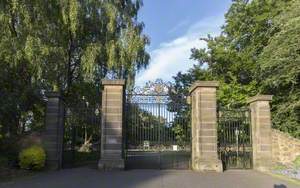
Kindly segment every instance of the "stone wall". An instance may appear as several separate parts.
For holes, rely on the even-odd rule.
[[[278,130],[272,129],[272,158],[273,162],[277,163],[288,164],[295,160],[298,155],[299,157],[300,153],[300,140],[297,139],[292,137],[286,133],[284,133]]]

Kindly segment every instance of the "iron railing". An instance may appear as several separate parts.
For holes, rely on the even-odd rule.
[[[126,104],[126,131],[127,149],[148,150],[174,150],[173,145],[177,145],[177,149],[187,149],[190,145],[190,137],[191,133],[189,109],[183,110],[183,106],[176,103],[169,103],[167,95],[145,95],[139,94],[137,95],[127,95],[129,99]]]

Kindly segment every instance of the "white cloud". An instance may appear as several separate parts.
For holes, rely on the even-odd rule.
[[[185,19],[181,21],[171,29],[167,32],[169,33],[173,33],[179,30],[183,27],[187,26],[189,24],[189,20],[187,19]]]
[[[180,71],[184,72],[188,70],[196,62],[190,59],[191,49],[195,47],[200,48],[205,48],[207,44],[203,41],[198,40],[201,37],[205,37],[209,34],[214,35],[212,36],[219,34],[221,25],[224,23],[224,19],[223,15],[218,17],[206,18],[194,24],[189,27],[184,35],[174,39],[174,40],[165,43],[161,43],[159,47],[155,49],[150,52],[151,58],[150,66],[146,70],[139,73],[135,83],[138,85],[143,85],[146,81],[151,80],[156,80],[157,78],[161,78],[164,80],[169,81]]]

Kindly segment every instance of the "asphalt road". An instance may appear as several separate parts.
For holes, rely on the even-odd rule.
[[[230,188],[295,188],[300,186],[273,177],[262,173],[250,170],[233,170],[222,173],[214,173],[212,172],[202,173],[185,170],[137,170],[121,171],[101,172],[96,169],[86,168],[77,168],[73,169],[67,169],[58,171],[41,173],[32,177],[28,177],[9,182],[0,183],[0,188],[68,188],[66,187],[75,188],[153,188]]]

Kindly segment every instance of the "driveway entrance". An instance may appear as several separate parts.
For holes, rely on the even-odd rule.
[[[137,89],[126,95],[126,106],[125,111],[126,121],[125,138],[126,142],[125,155],[125,169],[190,169],[191,147],[190,105],[184,103],[187,96],[181,95],[171,96],[169,93],[170,87],[160,79],[150,85],[148,85],[142,89]]]
[[[0,188],[64,188],[68,187],[75,188],[80,188],[84,187],[93,188],[174,188],[251,188],[296,188],[300,186],[292,183],[291,183],[257,172],[250,170],[229,170],[223,173],[203,173],[181,170],[140,170],[120,171],[102,172],[96,169],[80,168],[73,169],[65,169],[60,171],[50,172],[42,174],[38,174],[37,176],[7,183],[0,183]]]

